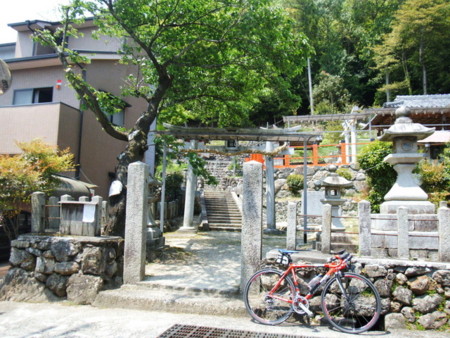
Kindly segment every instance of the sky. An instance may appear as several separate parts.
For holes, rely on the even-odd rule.
[[[27,20],[31,20],[58,21],[60,18],[58,10],[58,6],[69,3],[71,0],[0,0],[2,4],[0,11],[0,44],[11,42],[15,42],[17,32],[7,25],[11,23],[23,22]]]

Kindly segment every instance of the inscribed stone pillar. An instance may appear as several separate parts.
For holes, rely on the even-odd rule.
[[[124,268],[124,284],[130,284],[137,283],[143,279],[145,274],[146,242],[148,206],[148,186],[147,181],[149,173],[148,165],[141,162],[135,162],[130,164],[128,169],[127,200],[126,210],[125,233]]]
[[[332,214],[332,206],[329,204],[324,204],[323,209],[322,223],[321,244],[321,252],[324,253],[330,253],[331,249],[331,236]]]
[[[289,202],[288,204],[287,211],[287,225],[286,242],[286,246],[287,250],[296,250],[296,243],[297,221],[297,203],[293,202]]]
[[[398,237],[398,252],[397,254],[399,258],[409,259],[409,237],[408,214],[408,207],[399,207],[397,210]]]
[[[450,262],[450,209],[442,204],[442,206],[438,209],[438,213],[439,245],[439,255],[440,261],[446,262]]]
[[[244,288],[246,283],[253,273],[258,270],[262,256],[262,192],[263,194],[262,164],[255,161],[250,161],[243,164],[243,192],[242,213],[241,252],[241,292]]]
[[[182,228],[179,230],[193,230],[193,219],[194,213],[195,197],[197,185],[197,178],[195,174],[191,165],[189,163],[186,180],[185,203],[184,215]],[[191,148],[196,150],[197,145],[197,141],[191,141]]]
[[[32,215],[31,219],[32,223],[31,230],[34,233],[40,233],[44,232],[45,222],[45,194],[42,192],[34,192],[31,197]]]
[[[358,210],[359,232],[359,251],[362,256],[371,256],[371,227],[370,202],[364,200],[358,203]]]
[[[270,233],[276,230],[275,202],[275,194],[274,171],[274,161],[273,156],[265,156],[266,176],[266,219],[267,227],[266,231]],[[266,142],[266,151],[269,152],[273,151],[273,146],[272,142]]]

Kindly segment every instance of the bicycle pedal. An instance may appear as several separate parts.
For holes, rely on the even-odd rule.
[[[310,317],[313,317],[314,316],[313,312],[312,312],[304,305],[302,303],[298,303],[298,305],[304,312],[306,314]]]

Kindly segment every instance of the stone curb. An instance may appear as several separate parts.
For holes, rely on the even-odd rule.
[[[98,294],[93,305],[100,308],[120,308],[135,309],[153,311],[163,311],[177,313],[182,313],[210,315],[223,315],[237,317],[247,315],[244,304],[241,298],[221,295],[201,292],[198,293],[190,291],[180,291],[167,288],[161,289],[156,289],[132,285],[126,285],[119,289],[103,291]]]

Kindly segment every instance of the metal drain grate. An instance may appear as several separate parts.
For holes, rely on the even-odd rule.
[[[272,333],[263,333],[240,330],[225,329],[191,325],[186,325],[176,324],[170,328],[157,337],[160,338],[202,338],[206,337],[215,338],[308,338],[303,336],[280,334]]]

